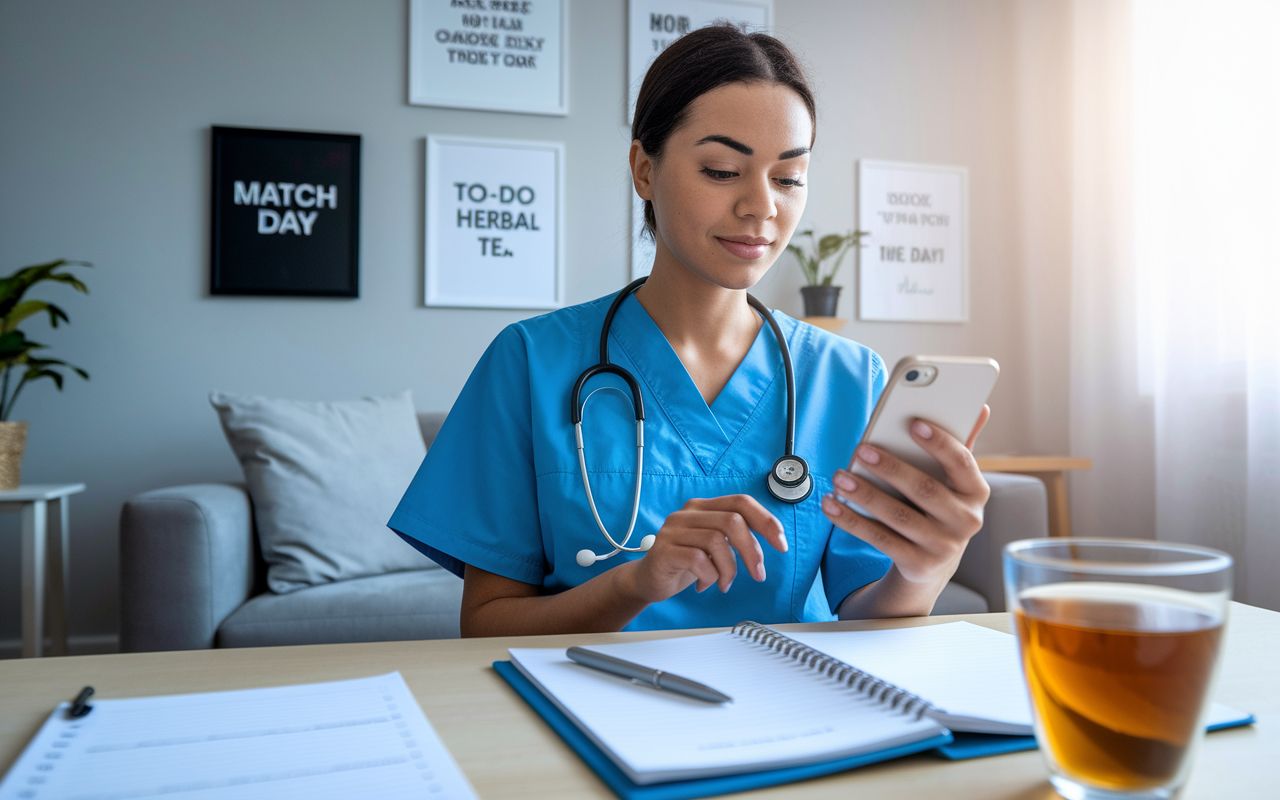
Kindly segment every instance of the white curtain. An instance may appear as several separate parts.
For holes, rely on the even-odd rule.
[[[1153,398],[1156,530],[1159,539],[1202,544],[1225,550],[1237,558],[1236,598],[1280,610],[1280,334],[1280,4],[1272,0],[1134,0],[1132,14],[1132,128],[1134,236],[1140,391]]]
[[[1155,538],[1203,544],[1230,552],[1236,559],[1236,598],[1280,611],[1280,2],[1265,0],[1073,0],[1073,146],[1071,440],[1073,454],[1093,457],[1095,469],[1072,479],[1074,527],[1078,534]]]
[[[1093,469],[1071,475],[1072,528],[1075,535],[1123,538],[1156,538],[1151,397],[1140,392],[1137,299],[1139,291],[1133,256],[1132,125],[1132,7],[1121,0],[1074,0],[1072,26],[1072,140],[1070,454],[1093,459]]]

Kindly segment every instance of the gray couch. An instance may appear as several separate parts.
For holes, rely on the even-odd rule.
[[[121,645],[124,652],[458,637],[462,581],[439,567],[344,581],[277,596],[265,587],[266,567],[258,548],[249,496],[242,484],[198,484],[141,493],[123,506],[120,535],[121,603]],[[1042,482],[1027,476],[988,474],[992,492],[983,529],[972,539],[955,577],[935,606],[934,614],[1004,610],[1000,557],[1002,546],[1014,539],[1047,536],[1047,501]],[[419,414],[424,441],[429,446],[444,419],[444,413]]]

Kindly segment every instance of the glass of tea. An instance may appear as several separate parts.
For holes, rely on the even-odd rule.
[[[1056,791],[1069,800],[1110,800],[1171,797],[1186,780],[1203,734],[1230,596],[1232,559],[1226,554],[1205,548],[1153,541],[1057,538],[1016,541],[1003,551],[1006,594],[1017,632],[1024,673],[1034,711],[1036,736]]]

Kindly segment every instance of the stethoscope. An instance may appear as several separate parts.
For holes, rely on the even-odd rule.
[[[606,555],[598,555],[588,548],[578,551],[575,561],[584,568],[623,552],[647,552],[653,545],[656,537],[652,534],[644,536],[637,547],[629,547],[628,543],[634,530],[640,504],[644,441],[644,408],[639,384],[628,370],[609,361],[608,338],[614,316],[623,301],[647,280],[642,276],[620,291],[609,308],[602,325],[599,363],[586,369],[577,379],[571,395],[571,419],[574,426],[579,463],[584,487],[592,514],[599,529],[614,550]],[[593,496],[587,469],[582,431],[582,424],[586,401],[579,402],[581,390],[589,379],[605,372],[618,376],[626,382],[631,392],[636,421],[636,475],[632,510],[627,532],[620,542],[614,539],[600,518]],[[813,490],[807,462],[793,453],[795,429],[795,409],[796,397],[793,367],[786,341],[774,316],[765,305],[748,293],[747,301],[771,327],[783,358],[787,396],[787,410],[785,452],[774,464],[767,478],[767,489],[773,497],[785,503],[795,504],[804,501]]]

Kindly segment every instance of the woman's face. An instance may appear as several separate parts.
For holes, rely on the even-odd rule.
[[[792,89],[777,83],[726,84],[701,96],[690,105],[686,122],[670,136],[657,163],[646,156],[637,141],[632,147],[632,167],[637,193],[653,202],[657,225],[657,261],[674,260],[696,275],[726,289],[746,289],[757,283],[786,247],[805,208],[807,197],[807,169],[813,128],[805,103]]]

